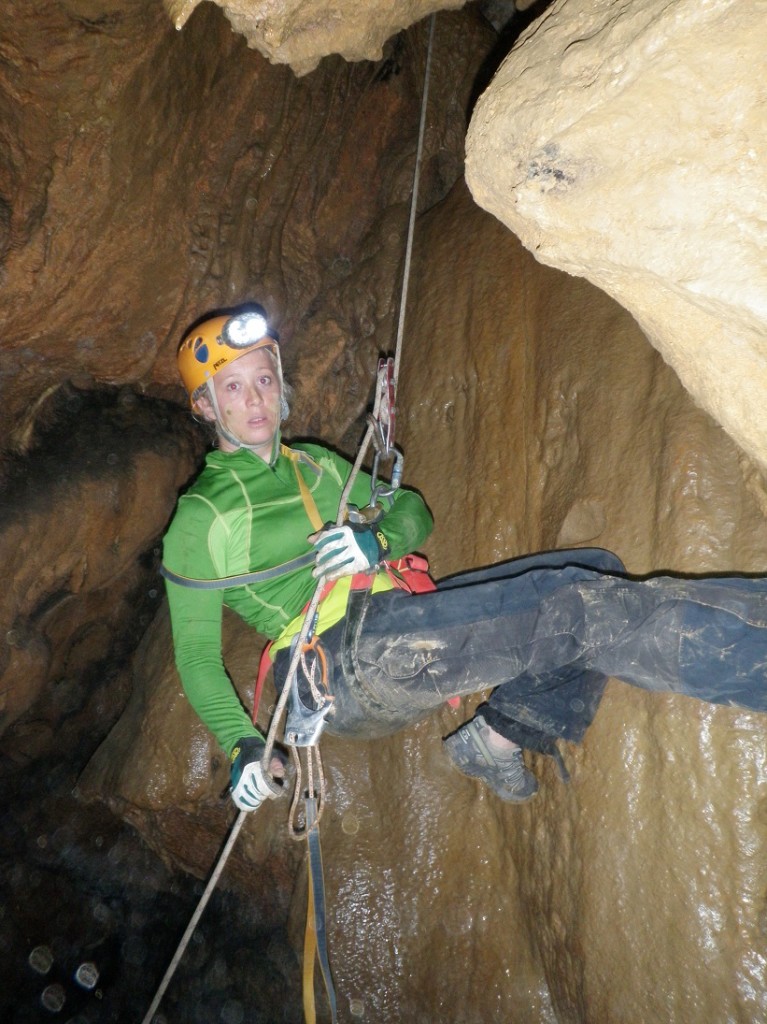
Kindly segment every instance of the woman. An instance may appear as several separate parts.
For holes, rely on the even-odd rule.
[[[239,809],[252,810],[276,791],[260,765],[266,743],[244,710],[226,674],[221,655],[221,607],[225,604],[271,641],[276,685],[284,684],[294,641],[319,578],[326,583],[314,630],[325,653],[333,705],[325,727],[334,734],[362,739],[387,734],[423,717],[452,696],[495,688],[475,716],[444,741],[449,758],[460,771],[484,782],[503,800],[520,803],[534,796],[538,783],[524,765],[521,747],[555,754],[557,738],[579,742],[594,716],[608,675],[647,689],[681,692],[714,702],[767,710],[763,654],[767,637],[767,582],[757,578],[629,580],[618,558],[605,550],[578,549],[533,556],[443,581],[433,593],[409,593],[392,565],[421,546],[432,528],[431,516],[417,493],[401,488],[382,502],[381,517],[332,527],[351,464],[325,447],[305,443],[290,449],[281,444],[280,425],[289,412],[278,344],[260,306],[204,319],[187,334],[179,348],[179,368],[194,410],[215,428],[218,445],[195,484],[182,496],[164,543],[164,563],[177,667],[190,701],[232,760],[232,796]],[[360,473],[348,500],[360,509],[370,501],[371,478]],[[275,757],[272,772],[282,771]]]

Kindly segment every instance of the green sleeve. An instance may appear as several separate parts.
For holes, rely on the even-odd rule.
[[[198,715],[214,735],[229,756],[239,738],[262,735],[254,726],[225,670],[222,657],[222,626],[223,590],[200,590],[179,585],[165,580],[170,610],[176,666],[186,695]],[[208,554],[206,540],[211,521],[202,502],[182,502],[164,539],[163,562],[176,573],[194,578],[216,578],[218,574]]]
[[[395,560],[418,549],[430,534],[433,527],[433,519],[422,498],[415,491],[400,489],[395,492],[391,507],[382,520],[380,526],[390,546],[388,557]]]

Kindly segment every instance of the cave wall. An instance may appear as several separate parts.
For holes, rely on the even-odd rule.
[[[171,359],[180,330],[203,309],[258,295],[275,310],[299,400],[290,427],[350,445],[376,357],[392,340],[426,36],[421,25],[397,40],[381,62],[350,67],[331,57],[299,80],[246,48],[213,5],[203,4],[177,34],[155,2],[113,6],[70,0],[35,10],[11,2],[3,40],[2,274],[3,542],[14,581],[4,604],[4,658],[32,658],[2,676],[10,708],[3,743],[18,765],[39,754],[62,758],[117,705],[127,709],[80,779],[79,798],[102,803],[132,823],[164,858],[201,877],[214,861],[232,811],[221,795],[228,775],[220,753],[184,701],[171,661],[166,609],[155,612],[134,660],[97,687],[86,674],[118,634],[125,611],[147,587],[147,561],[177,492],[198,460],[199,440],[189,433]],[[367,1020],[602,1024],[630,1020],[756,1020],[764,1016],[765,726],[761,717],[612,684],[582,748],[562,748],[573,781],[565,787],[551,762],[534,759],[542,791],[528,807],[506,807],[448,767],[439,743],[474,703],[446,710],[396,737],[366,745],[327,739],[323,747],[330,788],[323,828],[331,952],[344,1017],[359,1000]],[[440,16],[426,155],[401,390],[406,482],[421,488],[438,521],[428,548],[437,575],[543,548],[582,544],[612,546],[634,571],[766,570],[763,473],[691,397],[627,312],[591,284],[539,264],[500,222],[478,208],[459,181],[466,105],[491,39],[471,12]],[[248,822],[223,882],[271,922],[287,920],[300,950],[305,885],[300,848],[285,836],[286,803],[273,803]],[[113,435],[100,419],[69,422],[60,407],[103,385],[121,385],[111,413],[125,442],[110,469],[55,458],[58,437],[80,454],[104,431],[97,450],[109,457]],[[248,698],[260,644],[227,619],[225,658],[243,695]],[[44,484],[30,475],[46,418],[54,425]],[[137,395],[153,436],[168,434],[159,458],[140,428]],[[76,643],[94,617],[93,645]],[[25,502],[9,482],[29,478]]]
[[[543,267],[497,221],[482,214],[460,187],[421,223],[417,296],[404,380],[409,481],[417,482],[434,507],[438,524],[429,552],[440,575],[532,550],[585,544],[617,550],[631,572],[766,571],[765,479],[714,420],[698,407],[628,313],[586,281]],[[558,1022],[759,1020],[767,1001],[764,970],[765,808],[765,716],[712,707],[681,696],[647,694],[613,681],[582,747],[562,748],[573,781],[562,785],[553,762],[536,759],[543,792],[524,808],[504,808],[460,779],[450,779],[452,815],[478,846],[462,872],[471,879],[495,875],[494,901],[473,906],[475,924],[502,904],[506,912],[492,931],[500,955],[513,959],[524,920]],[[519,1008],[520,993],[509,984],[501,1013],[489,1001],[476,1020],[546,1020]],[[423,741],[436,743],[440,729],[435,724],[423,726]],[[508,857],[514,865],[513,886],[505,886]],[[443,716],[442,734],[452,725],[452,713]]]
[[[40,421],[30,435],[27,455],[6,457],[0,475],[0,548],[5,580],[0,600],[0,731],[3,737],[2,756],[22,768],[38,759],[66,755],[67,748],[83,744],[92,751],[99,743],[99,728],[109,728],[123,708],[129,686],[125,662],[162,602],[162,589],[157,578],[159,544],[179,491],[194,473],[204,446],[198,433],[176,404],[141,397],[129,389],[79,390],[67,384],[40,406]]]
[[[767,380],[765,338],[767,334],[767,235],[765,228],[767,125],[765,110],[767,3],[713,0],[556,0],[520,37],[476,107],[467,139],[467,178],[476,201],[504,222],[542,262],[587,278],[629,310],[696,399],[758,463],[767,465],[767,434],[762,409]]]
[[[204,311],[258,297],[272,313],[293,377],[335,397],[321,403],[305,388],[295,411],[302,430],[341,435],[365,407],[368,372],[392,335],[416,145],[428,26],[420,24],[392,40],[382,61],[350,64],[329,56],[312,75],[297,79],[289,67],[273,67],[233,31],[217,6],[204,3],[181,32],[175,31],[158,0],[48,2],[37,6],[5,0],[2,42],[4,60],[0,80],[0,330],[0,432],[5,450],[21,446],[40,397],[71,379],[82,387],[129,384],[140,392],[183,400],[175,369],[175,350],[184,329]],[[443,197],[462,171],[468,101],[478,67],[492,42],[493,32],[474,11],[442,15],[432,63],[432,122],[424,143],[423,208]],[[342,394],[333,384],[338,372],[352,381]]]
[[[767,830],[762,803],[767,772],[764,717],[669,695],[650,695],[613,681],[583,747],[562,745],[571,783],[563,784],[552,761],[534,758],[543,789],[529,805],[511,808],[449,768],[439,742],[477,703],[472,698],[389,740],[354,744],[329,737],[322,743],[330,789],[323,838],[335,978],[344,1010],[360,1000],[367,1019],[404,1022],[416,1018],[590,1023],[635,1020],[759,1019],[767,1005],[762,958]],[[436,515],[437,529],[427,548],[439,576],[538,549],[585,544],[613,548],[632,571],[764,570],[767,565],[763,478],[716,423],[697,407],[627,312],[588,283],[542,266],[458,184],[448,198],[419,221],[401,395],[407,481],[420,487]],[[168,654],[139,659],[132,706],[90,767],[84,782],[169,850],[174,848],[174,817],[194,811],[201,822],[215,822],[227,776],[213,742],[182,701]],[[240,836],[240,853],[268,880],[290,854],[284,823],[287,806],[268,805]],[[257,653],[252,636],[230,620],[226,657],[245,700],[249,698]],[[147,651],[159,651],[169,628],[158,618]],[[297,944],[303,908],[299,883],[291,915]],[[215,857],[215,829],[203,825],[205,857]],[[268,904],[270,889],[252,881],[253,898]]]

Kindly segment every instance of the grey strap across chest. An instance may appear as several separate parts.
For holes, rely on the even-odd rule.
[[[289,561],[265,570],[215,579],[199,579],[182,576],[173,572],[162,564],[160,568],[160,574],[170,582],[183,586],[197,589],[212,590],[266,582],[309,565],[313,563],[317,553],[312,550]]]
[[[304,554],[279,565],[265,570],[216,579],[198,579],[178,575],[164,566],[160,566],[160,573],[163,577],[176,584],[196,589],[213,590],[266,582],[312,564],[316,557],[316,551],[310,550]],[[292,463],[303,504],[308,517],[315,531],[322,529],[323,523],[313,498],[298,468],[298,462],[308,466],[316,475],[321,475],[321,470],[306,453],[293,450],[282,444],[279,449]]]

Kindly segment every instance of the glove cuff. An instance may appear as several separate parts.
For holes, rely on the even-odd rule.
[[[251,762],[256,760],[260,760],[263,755],[266,745],[265,740],[260,736],[241,737],[235,744],[230,755],[230,764],[233,764],[241,754],[244,762]]]
[[[357,536],[360,546],[368,560],[371,567],[379,566],[389,554],[389,543],[379,524],[364,524],[346,523]]]
[[[378,565],[388,557],[390,549],[388,540],[378,524],[370,528],[378,547],[379,551]]]

